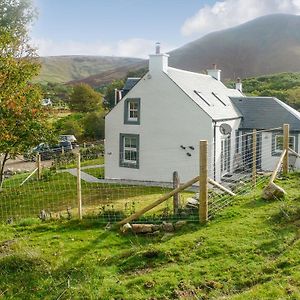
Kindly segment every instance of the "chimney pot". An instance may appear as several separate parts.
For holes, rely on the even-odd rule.
[[[236,80],[236,82],[235,86],[236,90],[240,90],[238,91],[242,92],[242,83],[241,78],[238,77]]]
[[[155,50],[155,54],[160,54],[160,42],[157,42],[156,45]]]

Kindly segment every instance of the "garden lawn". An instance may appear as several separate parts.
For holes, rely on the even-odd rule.
[[[0,295],[5,299],[195,299],[300,299],[300,194],[299,190],[300,178],[298,173],[276,182],[287,190],[286,200],[268,202],[261,199],[259,188],[250,195],[239,197],[205,226],[190,224],[173,234],[150,236],[122,235],[118,231],[104,228],[95,220],[86,219],[80,222],[75,220],[68,221],[64,220],[41,223],[35,219],[29,219],[14,225],[2,225],[0,229]]]

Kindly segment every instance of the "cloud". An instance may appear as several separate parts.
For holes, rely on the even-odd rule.
[[[202,8],[193,16],[186,20],[181,29],[181,33],[185,36],[189,36],[196,35],[201,36],[210,32],[227,28],[238,25],[263,15],[278,13],[283,13],[300,14],[300,0],[226,0],[217,2],[213,5],[206,5]]]
[[[125,40],[121,40],[111,44],[98,41],[85,43],[71,40],[69,41],[59,42],[49,39],[42,39],[32,38],[32,45],[37,48],[37,53],[41,56],[71,55],[88,55],[111,56],[131,57],[142,58],[147,58],[150,53],[154,53],[155,41],[137,38],[134,38]],[[174,48],[169,45],[163,45],[164,53]]]

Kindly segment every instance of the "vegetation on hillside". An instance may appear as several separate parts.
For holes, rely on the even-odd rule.
[[[35,219],[28,219],[14,225],[1,225],[0,236],[0,294],[5,299],[139,299],[242,299],[300,299],[300,261],[299,257],[300,245],[300,204],[299,191],[300,177],[298,173],[281,179],[277,183],[288,191],[285,201],[266,202],[260,198],[260,188],[245,197],[240,196],[231,206],[226,208],[205,226],[194,224],[172,234],[162,234],[150,236],[123,235],[117,232],[102,228],[96,220],[85,219],[81,222],[61,220],[43,223]]]
[[[290,105],[296,109],[300,110],[300,73],[277,73],[279,74],[274,74],[256,77],[247,78],[242,80],[243,86],[243,91],[246,95],[253,96],[260,96],[275,97]],[[228,86],[230,87],[234,87],[234,83],[229,81]]]

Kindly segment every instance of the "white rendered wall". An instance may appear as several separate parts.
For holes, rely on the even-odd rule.
[[[209,153],[212,153],[212,141],[213,129],[212,122],[209,116],[205,113],[178,87],[162,72],[147,75],[136,85],[134,89],[127,94],[125,98],[141,98],[140,121],[140,125],[124,125],[124,100],[119,103],[106,117],[105,136],[105,178],[112,179],[125,179],[155,181],[172,182],[172,171],[178,171],[182,182],[186,181],[198,175],[199,171],[199,140],[203,139],[209,141]],[[139,134],[140,138],[139,165],[139,169],[126,168],[119,166],[119,133]],[[195,148],[195,150],[188,149],[184,150],[180,147],[182,145],[186,147],[191,146]],[[209,164],[212,170],[212,162],[210,159]],[[187,152],[191,153],[191,156],[187,156]]]
[[[272,133],[270,132],[263,132],[262,135],[262,170],[267,171],[271,171],[275,169],[276,165],[277,164],[280,157],[281,156],[272,156]],[[296,169],[300,169],[300,161],[299,157],[296,161],[295,167]],[[298,149],[300,149],[300,135],[298,135]]]

